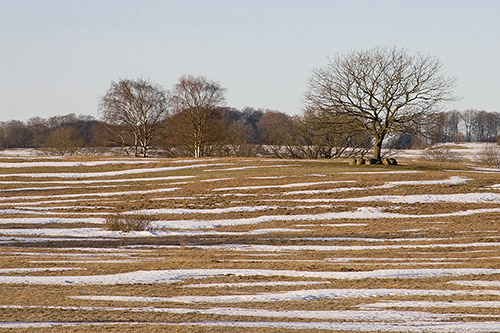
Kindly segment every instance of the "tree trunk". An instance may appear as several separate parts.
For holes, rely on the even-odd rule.
[[[375,136],[374,152],[374,156],[373,154],[375,160],[380,161],[381,159],[382,145],[384,138],[384,136],[378,136],[376,138]]]
[[[195,158],[197,158],[201,157],[201,144],[199,142],[195,142],[194,151]]]
[[[134,155],[135,157],[139,157],[139,155],[138,138],[136,134],[134,132]]]

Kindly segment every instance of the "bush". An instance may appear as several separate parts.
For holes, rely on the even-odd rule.
[[[109,216],[105,218],[103,229],[110,231],[121,231],[125,232],[138,231],[153,231],[152,220],[150,216],[144,215],[134,215],[126,216],[118,214],[117,215]]]
[[[480,153],[478,154],[478,158],[481,163],[486,165],[489,166],[496,167],[500,167],[500,147],[497,145],[489,145],[485,147],[484,147]]]
[[[462,159],[461,158],[460,154],[454,152],[447,148],[443,147],[440,147],[436,148],[429,148],[425,150],[424,157],[428,160],[436,162],[458,162]]]

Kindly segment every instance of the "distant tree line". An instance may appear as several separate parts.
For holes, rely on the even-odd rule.
[[[363,156],[371,150],[375,160],[380,161],[383,148],[411,148],[438,142],[482,141],[489,143],[499,139],[500,117],[498,113],[475,110],[439,112],[443,103],[454,100],[451,92],[456,80],[440,73],[441,64],[436,58],[419,54],[411,55],[404,48],[376,48],[368,50],[354,51],[334,58],[324,67],[313,71],[304,100],[305,106],[303,115],[291,116],[280,111],[247,107],[239,110],[226,105],[225,89],[217,82],[201,76],[183,75],[170,91],[146,79],[122,79],[112,83],[100,100],[99,108],[100,119],[72,114],[44,119],[36,117],[25,122],[13,121],[0,123],[0,148],[42,148],[53,154],[73,154],[84,148],[88,151],[93,149],[118,148],[127,155],[142,156],[158,155],[175,157],[188,156],[269,156],[281,158],[325,158]]]
[[[214,109],[206,120],[192,119],[182,112],[170,114],[161,120],[157,129],[148,144],[147,153],[172,157],[193,156],[263,156],[283,158],[329,158],[339,156],[345,153],[348,147],[352,148],[349,154],[360,153],[370,148],[370,138],[360,133],[346,134],[337,134],[333,131],[304,116],[292,116],[275,110],[246,107],[240,110],[232,107],[221,106]],[[84,148],[92,153],[102,149],[118,149],[126,154],[144,156],[133,135],[124,135],[128,132],[124,125],[113,124],[90,116],[70,114],[62,116],[56,116],[45,119],[37,117],[24,121],[13,120],[0,123],[0,149],[25,148],[32,148],[44,150],[48,153],[62,155],[76,153]],[[196,128],[200,123],[202,128]]]
[[[451,142],[455,143],[468,142],[496,142],[500,143],[500,113],[496,112],[490,112],[482,110],[469,109],[461,111],[456,110],[441,112],[436,115],[436,122],[426,127],[424,131],[425,135],[411,135],[404,133],[399,133],[389,140],[389,145],[393,148],[401,149],[416,148],[421,148],[434,143],[447,143]]]
[[[365,154],[372,146],[371,137],[364,132],[323,123],[306,112],[298,117],[274,110],[246,107],[241,110],[229,107],[219,107],[213,111],[199,150],[200,156],[263,156],[283,158],[331,158]],[[0,123],[0,148],[30,148],[45,149],[48,153],[62,154],[73,154],[83,147],[92,151],[105,148],[119,148],[129,154],[135,155],[132,140],[124,145],[114,136],[109,123],[89,116],[69,114],[62,116],[56,116],[45,119],[38,117],[32,118],[25,122],[16,120]],[[429,135],[425,137],[400,133],[393,136],[387,145],[396,148],[417,148],[427,144],[441,142],[497,142],[500,137],[500,113],[475,110],[455,111],[440,112],[439,117],[440,121],[428,129]],[[196,156],[195,147],[186,136],[185,121],[179,114],[171,114],[161,121],[158,131],[152,138],[150,149],[152,153],[171,157]]]
[[[442,142],[494,142],[498,141],[500,132],[500,113],[496,112],[491,112],[480,110],[468,109],[470,110],[458,111],[456,110],[442,113],[436,129],[435,137],[437,141]]]
[[[0,148],[6,149],[13,148],[50,148],[64,144],[72,144],[81,147],[96,147],[106,145],[103,134],[105,127],[104,123],[91,116],[81,115],[78,116],[72,113],[64,116],[54,116],[47,119],[39,117],[33,117],[25,122],[16,120],[4,122],[0,122]],[[61,141],[59,145],[57,141]]]

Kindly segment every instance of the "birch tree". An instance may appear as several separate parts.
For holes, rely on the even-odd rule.
[[[189,146],[195,158],[203,156],[203,151],[213,135],[213,130],[218,126],[213,126],[214,120],[220,116],[219,111],[221,106],[225,105],[225,98],[224,94],[226,90],[218,83],[201,76],[194,76],[188,75],[180,78],[174,89],[173,96],[174,108],[181,122],[179,126],[183,128],[180,134],[185,145]]]
[[[126,146],[130,146],[134,151],[135,156],[141,156],[146,157],[156,132],[160,126],[162,121],[168,113],[171,102],[166,91],[162,87],[147,80],[141,79],[132,80],[126,79],[116,82],[112,82],[110,88],[101,99],[99,107],[104,121],[109,124],[116,137],[117,141]]]

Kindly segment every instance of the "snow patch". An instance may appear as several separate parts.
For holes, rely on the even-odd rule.
[[[232,269],[191,269],[139,271],[105,275],[71,276],[0,276],[0,283],[19,284],[39,284],[62,285],[102,285],[156,283],[172,283],[191,278],[203,278],[229,275],[240,276],[279,276],[353,280],[366,279],[391,279],[395,278],[404,279],[410,279],[452,276],[479,275],[500,274],[500,269],[462,268],[453,269],[448,268],[440,269],[396,269],[350,272],[329,271],[329,272],[283,270]],[[500,291],[495,291],[499,296]],[[487,292],[482,289],[481,293]]]

